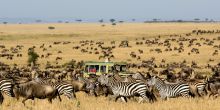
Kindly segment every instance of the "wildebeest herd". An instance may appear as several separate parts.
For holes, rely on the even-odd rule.
[[[56,66],[52,65],[48,61],[44,70],[38,68],[39,64],[32,68],[28,67],[10,66],[0,61],[0,103],[3,103],[4,99],[4,94],[19,99],[19,97],[23,97],[22,103],[29,99],[35,100],[35,98],[44,99],[48,99],[52,104],[52,99],[57,98],[62,102],[60,95],[64,95],[71,100],[77,99],[76,92],[80,91],[92,96],[98,97],[103,95],[117,101],[119,98],[125,102],[132,100],[138,100],[139,103],[145,102],[154,103],[159,99],[166,100],[169,98],[173,98],[181,96],[188,98],[211,96],[217,97],[220,93],[220,62],[214,65],[210,64],[201,66],[196,63],[198,62],[193,61],[189,63],[185,60],[181,62],[168,62],[164,59],[156,63],[157,58],[153,57],[147,60],[140,56],[147,52],[139,48],[136,52],[132,51],[126,55],[132,59],[128,59],[127,69],[147,69],[147,71],[133,71],[128,74],[132,75],[120,76],[116,68],[111,73],[105,74],[105,73],[100,76],[92,76],[88,78],[83,77],[83,72],[84,61],[78,61],[72,60],[71,62],[64,65],[58,65],[59,61],[64,59],[59,56],[56,57]],[[205,37],[193,38],[187,37],[193,35],[202,35],[219,34],[220,30],[194,30],[190,33],[186,33],[184,36],[180,35],[169,35],[170,38],[163,40],[159,39],[163,36],[158,36],[152,39],[143,38],[135,40],[135,45],[140,46],[147,46],[152,47],[163,46],[163,48],[150,48],[149,53],[155,53],[159,54],[173,51],[179,53],[183,53],[186,48],[193,47],[187,54],[189,56],[193,54],[200,54],[200,51],[198,47],[205,45],[214,49],[212,56],[219,57],[218,51],[220,50],[220,45],[215,42],[220,42],[220,36],[212,39]],[[105,46],[103,41],[99,41],[86,40],[78,42],[80,43],[71,49],[78,50],[84,54],[95,54],[98,59],[102,60],[106,58],[113,61],[116,56],[114,54],[114,50],[118,48],[130,48],[132,47],[127,40],[120,41],[120,45],[116,45],[116,41],[110,41],[111,46]],[[15,57],[19,58],[24,56],[19,52],[25,47],[22,45],[18,45],[9,49],[7,49],[5,45],[0,45],[1,53],[0,58],[5,58],[12,61]],[[39,56],[40,59],[46,59],[54,54],[47,52],[48,48],[52,48],[57,45],[67,45],[73,43],[69,41],[65,41],[63,42],[55,42],[47,47],[43,43],[39,48],[45,53]],[[210,70],[212,74],[203,74],[195,70],[204,69],[204,68]],[[62,54],[63,50],[57,50],[57,55]],[[39,47],[31,46],[30,49],[34,49]],[[138,63],[134,62],[128,62],[132,60],[138,61]],[[172,46],[173,42],[177,44],[177,46]],[[214,59],[209,59],[210,62],[214,62]],[[202,43],[196,42],[201,41]]]
[[[171,69],[167,69],[162,71],[157,74],[149,72],[145,74],[140,72],[130,75],[123,77],[118,74],[116,69],[114,72],[108,74],[104,74],[100,76],[92,76],[88,78],[82,77],[81,71],[74,70],[70,70],[56,71],[61,76],[56,77],[57,74],[50,75],[45,73],[50,73],[55,72],[51,70],[41,71],[36,69],[32,70],[15,68],[6,70],[9,67],[1,62],[1,75],[0,86],[1,94],[0,100],[2,104],[4,99],[2,93],[7,95],[11,97],[16,97],[18,100],[20,96],[25,98],[22,102],[24,105],[26,100],[30,99],[34,100],[36,98],[43,99],[48,98],[49,102],[52,102],[52,99],[58,97],[61,102],[60,95],[64,95],[71,99],[77,98],[74,92],[83,91],[89,95],[93,95],[98,98],[101,95],[112,96],[116,102],[119,97],[123,101],[127,102],[127,100],[132,98],[139,97],[138,103],[145,101],[153,103],[160,97],[164,100],[168,98],[174,98],[180,96],[186,97],[188,98],[209,96],[213,95],[215,97],[219,95],[220,87],[220,78],[219,80],[220,72],[220,64],[216,65],[212,67],[213,75],[208,77],[198,75],[200,74],[195,74],[193,68],[184,68],[181,72],[177,74],[173,74]],[[67,74],[70,73],[71,80],[66,80]],[[165,75],[167,77],[162,78],[161,75]]]

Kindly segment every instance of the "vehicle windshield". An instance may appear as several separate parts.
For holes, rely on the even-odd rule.
[[[119,72],[125,72],[126,70],[126,65],[115,65],[115,69]]]
[[[99,65],[86,65],[85,68],[85,72],[89,73],[88,72],[94,73],[99,72]]]

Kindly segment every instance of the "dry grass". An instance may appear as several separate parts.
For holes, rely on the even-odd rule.
[[[34,101],[30,100],[26,101],[26,106],[25,106],[21,103],[21,99],[18,101],[9,97],[6,97],[6,99],[2,106],[0,106],[0,109],[5,110],[104,110],[155,110],[205,110],[219,110],[220,108],[219,103],[220,99],[210,99],[204,98],[196,99],[198,98],[193,99],[181,98],[170,99],[167,101],[162,101],[160,100],[152,104],[148,103],[146,103],[138,104],[137,102],[133,101],[132,100],[127,103],[120,102],[120,99],[116,102],[113,101],[108,98],[104,97],[100,97],[96,98],[91,96],[87,96],[86,94],[82,93],[77,93],[77,101],[76,99],[72,100],[68,100],[66,97],[62,97],[62,103],[61,101],[60,103],[58,99],[53,100],[53,103],[51,104],[46,100],[40,100],[38,99]]]
[[[118,46],[121,40],[128,40],[132,46],[132,48],[116,48],[113,52],[115,59],[112,61],[125,61],[132,60],[129,62],[141,62],[130,58],[129,53],[133,51],[138,54],[138,49],[144,50],[144,54],[140,55],[142,59],[148,59],[151,57],[155,57],[157,62],[161,62],[161,59],[165,59],[169,62],[176,62],[183,61],[185,58],[188,62],[194,61],[203,66],[209,63],[210,58],[215,60],[213,64],[219,63],[220,59],[220,56],[212,56],[214,49],[207,46],[195,47],[200,49],[200,54],[187,56],[187,53],[194,47],[185,48],[185,52],[181,53],[175,52],[164,52],[160,54],[154,52],[150,53],[148,50],[158,48],[165,49],[161,46],[153,47],[149,47],[145,45],[139,46],[135,45],[135,39],[140,39],[143,37],[151,39],[161,35],[161,41],[168,37],[165,35],[176,34],[182,34],[191,32],[194,29],[203,29],[207,30],[220,29],[220,25],[215,23],[144,23],[125,23],[114,26],[107,23],[105,27],[101,27],[101,24],[95,24],[78,23],[74,24],[14,24],[0,25],[0,44],[4,44],[8,50],[9,48],[18,45],[24,45],[24,48],[21,52],[24,57],[8,60],[5,58],[1,58],[0,61],[11,65],[15,63],[21,66],[25,66],[27,63],[27,51],[29,47],[36,46],[36,51],[41,55],[49,52],[54,54],[51,57],[39,59],[38,63],[44,68],[47,60],[55,64],[55,59],[58,55],[64,59],[58,63],[61,64],[66,63],[72,59],[81,60],[92,60],[99,61],[98,56],[94,54],[83,54],[78,50],[73,50],[72,47],[79,45],[79,41],[84,40],[104,41],[106,45],[110,45],[110,41],[115,40],[116,42],[116,46]],[[70,110],[76,109],[89,110],[104,110],[102,109],[111,110],[140,110],[145,109],[176,110],[176,109],[183,110],[219,110],[220,108],[218,103],[220,100],[219,98],[215,100],[206,98],[194,99],[188,99],[182,98],[172,99],[168,101],[161,101],[151,104],[147,103],[141,104],[131,101],[128,103],[109,101],[108,98],[102,97],[97,98],[86,95],[82,93],[77,93],[77,100],[69,100],[64,97],[62,102],[60,102],[56,99],[53,104],[49,104],[47,100],[36,100],[34,105],[32,100],[28,100],[25,108],[21,102],[6,96],[5,101],[0,107],[0,110],[13,110],[17,109],[22,110],[30,109],[35,110]],[[214,38],[220,35],[216,34],[211,35],[207,34],[206,35],[200,36],[193,35],[191,38],[199,38],[201,37]],[[71,41],[71,44],[63,45],[52,45],[54,41]],[[47,48],[51,44],[53,47],[44,52],[39,47],[44,43]],[[49,30],[47,26],[54,26],[56,30]],[[61,49],[62,54],[56,53]],[[172,46],[178,46],[174,42]],[[219,41],[214,43],[220,45]]]
[[[24,55],[22,58],[12,60],[0,59],[9,64],[17,63],[22,66],[27,65],[27,52],[28,48],[34,45],[38,48],[36,50],[40,55],[48,53],[52,53],[53,55],[47,59],[40,59],[39,62],[43,67],[48,60],[54,63],[57,56],[63,57],[63,60],[58,63],[62,64],[72,59],[81,60],[92,60],[99,61],[98,56],[94,54],[83,54],[78,50],[73,50],[72,47],[79,45],[79,41],[84,40],[104,41],[106,45],[110,45],[110,41],[115,40],[116,42],[116,46],[118,46],[121,40],[129,40],[131,45],[134,47],[130,48],[117,48],[112,52],[116,58],[112,61],[125,61],[132,60],[132,62],[138,62],[138,61],[131,59],[129,55],[130,51],[138,52],[138,48],[144,50],[144,54],[140,55],[142,59],[148,59],[151,57],[155,57],[158,62],[162,59],[165,59],[169,62],[177,61],[181,61],[185,59],[190,62],[193,60],[197,62],[201,65],[205,65],[210,61],[207,61],[211,58],[217,61],[220,60],[220,57],[210,55],[215,51],[212,47],[205,46],[197,47],[201,50],[199,55],[192,55],[188,56],[187,54],[193,47],[189,48],[185,48],[186,51],[180,54],[177,52],[165,52],[161,55],[154,52],[152,53],[149,52],[150,49],[161,48],[163,51],[164,47],[163,46],[149,47],[145,45],[139,46],[135,45],[135,39],[144,37],[147,38],[154,38],[161,34],[161,40],[163,40],[169,36],[165,35],[175,34],[179,34],[188,33],[195,29],[203,29],[207,30],[220,29],[220,25],[212,23],[167,23],[126,23],[115,26],[108,24],[102,28],[100,24],[90,23],[92,24],[81,23],[77,24],[16,24],[0,25],[0,44],[5,44],[8,49],[11,47],[18,45],[24,45],[24,49],[20,52]],[[54,41],[71,41],[71,44],[65,45],[58,45],[54,46],[52,45]],[[39,47],[44,43],[46,47],[51,45],[54,47],[43,52]],[[204,37],[213,38],[220,36],[215,34],[214,35],[192,36],[191,38]],[[49,30],[47,26],[53,26],[57,28],[54,30]],[[60,49],[63,53],[58,55],[57,53]],[[172,43],[173,47],[178,45],[174,43]],[[219,42],[214,43],[219,45]]]

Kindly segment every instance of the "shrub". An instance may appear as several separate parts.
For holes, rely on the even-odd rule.
[[[55,29],[55,27],[51,26],[50,26],[47,28],[51,30]]]
[[[36,63],[38,59],[39,55],[33,50],[35,49],[29,49],[28,54],[28,63],[30,66],[33,62],[33,66],[37,64]]]

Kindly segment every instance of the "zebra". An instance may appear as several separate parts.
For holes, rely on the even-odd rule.
[[[199,80],[195,79],[192,79],[184,81],[181,80],[177,82],[181,83],[185,83],[189,85],[190,87],[190,93],[192,93],[192,96],[195,97],[200,97],[206,95],[208,94],[206,93],[208,93],[206,89],[207,83],[206,81]],[[167,83],[166,81],[165,83]]]
[[[14,97],[13,90],[12,91],[13,83],[11,79],[0,79],[0,92],[3,92],[7,95],[11,97]]]
[[[4,98],[2,94],[2,92],[11,97],[14,97],[15,96],[12,89],[13,85],[13,83],[11,79],[0,79],[0,104],[2,104],[4,100]]]
[[[206,89],[207,83],[205,82],[189,82],[186,84],[189,84],[190,88],[190,93],[191,91],[192,95],[199,97],[206,95],[207,95],[207,90]]]
[[[106,86],[110,87],[110,88],[112,91],[116,102],[119,97],[120,99],[121,97],[122,101],[127,102],[127,99],[125,98],[135,96],[139,96],[139,100],[138,103],[140,103],[144,101],[145,100],[151,102],[156,101],[149,95],[153,95],[148,93],[150,93],[148,89],[147,85],[142,82],[121,82],[117,81],[114,77],[108,74],[109,75],[105,74],[101,75],[98,79],[98,80],[102,85],[106,85]]]
[[[190,94],[190,88],[188,84],[182,83],[177,83],[169,84],[164,82],[163,80],[156,76],[154,76],[150,78],[147,82],[148,85],[150,86],[154,86],[159,92],[161,99],[165,100],[169,98],[174,98],[180,96],[187,97],[191,97]]]
[[[34,81],[41,84],[45,84],[50,85],[56,89],[57,89],[60,95],[64,94],[64,95],[70,99],[76,98],[75,92],[73,86],[73,85],[63,81],[61,82],[57,82],[51,83],[49,80],[51,79],[44,79],[38,78],[34,78]]]

